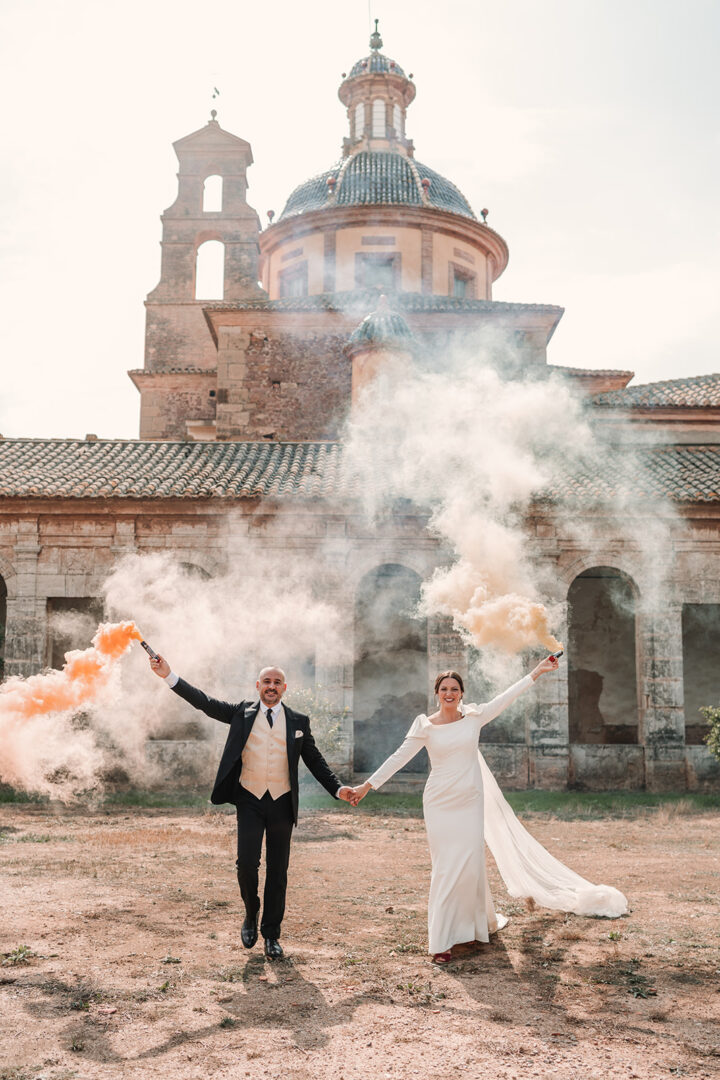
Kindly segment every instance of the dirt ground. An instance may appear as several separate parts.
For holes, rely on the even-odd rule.
[[[498,908],[513,918],[489,945],[461,947],[447,968],[434,967],[425,953],[429,862],[422,819],[333,812],[305,812],[293,842],[283,962],[267,963],[258,945],[249,953],[240,946],[241,905],[234,874],[234,818],[221,812],[118,810],[89,813],[18,805],[0,807],[1,863],[0,1080],[68,1080],[76,1078],[264,1078],[340,1080],[471,1077],[603,1080],[609,1078],[712,1077],[720,1074],[720,835],[717,814],[685,814],[665,809],[629,820],[574,822],[532,817],[529,827],[543,843],[586,877],[619,886],[630,898],[631,916],[612,922],[528,909],[521,901],[508,901],[492,866]]]

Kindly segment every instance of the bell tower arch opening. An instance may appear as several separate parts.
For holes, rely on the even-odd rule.
[[[202,207],[203,213],[212,213],[222,212],[223,206],[223,177],[216,173],[206,176],[203,186],[203,203]]]
[[[225,246],[220,240],[207,240],[199,245],[196,253],[195,298],[205,300],[222,300],[224,296],[224,278]]]

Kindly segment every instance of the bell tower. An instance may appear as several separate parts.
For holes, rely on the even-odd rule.
[[[214,109],[206,126],[172,144],[179,162],[177,199],[162,215],[161,270],[159,283],[147,296],[144,370],[129,373],[141,394],[141,438],[212,438],[216,390],[217,353],[203,313],[203,306],[211,301],[265,299],[268,295],[258,284],[258,264],[260,223],[256,211],[246,202],[248,168],[253,161],[250,143],[220,128]],[[206,254],[215,257],[214,284],[205,291],[199,273]]]

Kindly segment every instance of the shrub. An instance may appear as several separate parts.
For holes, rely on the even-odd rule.
[[[720,761],[720,706],[709,706],[704,707],[699,710],[709,725],[709,731],[704,740],[710,751]]]
[[[309,716],[313,735],[322,753],[330,759],[343,746],[342,733],[342,720],[349,710],[345,709],[338,710],[325,695],[321,686],[314,689],[297,689],[290,692],[285,696],[285,700],[292,709]]]

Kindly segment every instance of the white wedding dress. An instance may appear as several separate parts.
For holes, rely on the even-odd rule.
[[[621,892],[609,886],[594,886],[556,860],[523,828],[504,798],[478,749],[479,731],[533,683],[530,674],[488,703],[463,705],[463,718],[448,724],[435,724],[424,715],[417,716],[401,746],[368,778],[371,785],[376,790],[426,746],[432,767],[423,796],[424,814],[431,856],[432,871],[428,910],[429,953],[447,952],[455,944],[477,940],[487,942],[490,934],[504,926],[508,920],[495,912],[486,874],[485,851],[486,841],[511,896],[533,898],[539,905],[582,915],[617,917],[627,912],[627,901]]]

